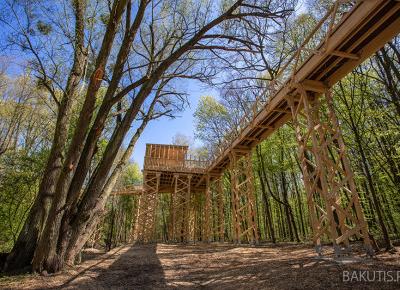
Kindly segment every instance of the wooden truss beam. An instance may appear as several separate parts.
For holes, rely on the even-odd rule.
[[[296,104],[292,96],[287,98],[292,111],[293,122],[295,126],[296,136],[299,148],[299,158],[301,162],[313,234],[313,239],[317,252],[321,255],[321,238],[325,235],[333,242],[335,253],[339,255],[349,251],[349,242],[351,237],[363,238],[365,248],[368,254],[373,254],[366,221],[359,200],[353,175],[347,155],[343,139],[333,106],[331,92],[327,91],[322,96],[299,86],[300,102]],[[324,115],[322,108],[325,103],[327,110]]]
[[[176,242],[189,242],[189,220],[191,201],[191,180],[192,176],[189,174],[174,174],[174,192],[171,194],[170,219],[169,237],[171,241]]]
[[[224,214],[224,207],[223,184],[222,175],[212,177],[214,176],[207,175],[206,183],[204,215],[204,234],[202,240],[206,242],[218,241],[223,242],[224,240],[225,227]]]
[[[235,242],[240,243],[244,241],[255,244],[258,244],[259,240],[259,236],[256,219],[254,188],[254,180],[252,164],[251,152],[247,151],[245,155],[242,154],[238,155],[237,152],[233,151],[230,156],[231,189],[233,212],[233,231],[235,235]]]
[[[158,202],[158,192],[160,180],[160,173],[150,176],[149,177],[146,171],[144,174],[144,191],[139,197],[138,205],[137,210],[136,221],[134,229],[134,240],[138,243],[147,243],[155,241],[155,230],[156,214]]]

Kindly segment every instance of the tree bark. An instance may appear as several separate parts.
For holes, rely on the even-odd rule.
[[[117,165],[114,169],[112,174],[108,179],[99,197],[98,201],[98,205],[93,211],[90,216],[89,221],[86,227],[85,232],[90,233],[97,224],[98,216],[102,214],[106,201],[108,197],[111,193],[122,171],[125,167],[129,161],[129,159],[132,154],[138,139],[147,125],[151,118],[152,114],[156,102],[156,98],[151,105],[147,114],[139,127],[131,139],[128,146]],[[71,234],[71,238],[68,242],[67,248],[65,250],[65,258],[66,264],[72,264],[75,259],[76,254],[79,252],[86,242],[90,235],[80,235],[76,232]]]
[[[51,222],[47,222],[34,254],[33,262],[33,270],[40,272],[45,269],[49,272],[55,272],[63,267],[63,258],[57,255],[58,238],[61,221],[64,211],[64,207],[67,196],[68,189],[74,173],[82,150],[88,128],[91,122],[98,90],[99,90],[105,67],[112,48],[113,41],[127,1],[121,1],[116,3],[111,14],[103,41],[96,62],[96,68],[91,77],[85,99],[70,146],[56,185],[56,194],[53,200],[49,214]]]
[[[71,116],[71,110],[77,90],[79,84],[84,72],[84,68],[87,58],[87,52],[84,46],[84,16],[86,9],[86,5],[84,1],[75,0],[73,3],[75,14],[75,47],[73,64],[69,74],[65,90],[58,108],[57,120],[51,149],[39,188],[38,194],[15,244],[7,259],[4,271],[14,271],[26,267],[30,265],[41,233],[48,216],[52,200],[55,193],[56,184],[61,171],[64,157],[64,152],[68,137],[68,132]]]
[[[94,153],[95,154],[97,143],[106,124],[107,117],[111,109],[116,102],[113,98],[123,75],[124,66],[128,58],[132,43],[140,26],[146,9],[147,1],[141,0],[141,2],[132,27],[128,27],[126,32],[117,57],[116,64],[114,68],[111,81],[95,119],[93,124],[89,132],[75,172],[68,191],[65,211],[66,215],[74,213],[68,213],[72,209],[76,209],[79,195],[84,182],[89,170]]]

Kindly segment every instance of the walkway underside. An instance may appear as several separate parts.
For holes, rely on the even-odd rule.
[[[235,243],[259,243],[259,236],[254,191],[254,181],[252,165],[252,149],[285,123],[292,120],[295,129],[313,235],[312,240],[320,253],[322,238],[332,241],[337,256],[347,251],[351,240],[362,239],[368,254],[372,253],[367,225],[363,214],[349,161],[334,107],[330,88],[400,32],[400,1],[388,0],[359,0],[349,11],[345,3],[351,1],[337,1],[275,78],[268,83],[267,88],[255,101],[252,112],[245,115],[239,127],[226,137],[225,147],[219,149],[212,161],[193,160],[187,157],[187,147],[183,146],[148,144],[145,158],[143,187],[130,191],[139,195],[134,236],[134,240],[145,243],[158,240],[174,242],[207,241],[222,241],[228,238]],[[161,212],[167,203],[168,215]],[[163,231],[156,230],[163,226]]]

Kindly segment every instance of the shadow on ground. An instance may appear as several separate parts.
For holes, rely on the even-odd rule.
[[[113,289],[117,288],[122,289],[140,289],[157,287],[164,288],[165,284],[163,269],[156,253],[156,245],[146,245],[142,246],[134,246],[129,248],[121,253],[117,252],[114,256],[119,256],[114,261],[111,257],[110,261],[104,260],[100,261],[97,265],[85,270],[61,285],[61,288],[68,288],[103,289]]]
[[[395,273],[400,270],[400,257],[398,253],[391,255],[386,253],[372,259],[357,255],[352,258],[340,261],[334,260],[331,253],[326,255],[324,259],[317,258],[313,248],[303,245],[288,245],[255,247],[243,246],[236,246],[227,244],[197,245],[183,245],[159,244],[157,245],[141,245],[121,247],[103,255],[95,255],[75,268],[56,275],[46,277],[40,276],[30,276],[11,281],[0,280],[0,288],[27,289],[164,289],[191,289],[195,288],[212,289],[367,289],[399,289],[400,282],[364,282],[343,282],[343,271],[391,271]]]

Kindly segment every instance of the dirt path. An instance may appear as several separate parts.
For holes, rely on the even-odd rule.
[[[80,265],[75,268],[56,275],[44,276],[32,275],[0,278],[0,288],[21,289],[140,289],[175,288],[189,289],[194,288],[217,289],[369,289],[400,289],[400,254],[383,254],[373,259],[369,259],[358,256],[351,259],[339,262],[333,261],[330,254],[323,259],[316,258],[313,249],[309,247],[296,245],[288,245],[273,247],[237,247],[230,245],[173,245],[159,244],[155,245],[124,247],[117,248],[107,254],[92,254]],[[375,270],[375,280],[379,279],[376,271],[389,271],[395,278],[398,270],[399,282],[343,282],[343,271],[355,271],[369,270],[370,280]],[[385,280],[392,280],[387,275]]]

